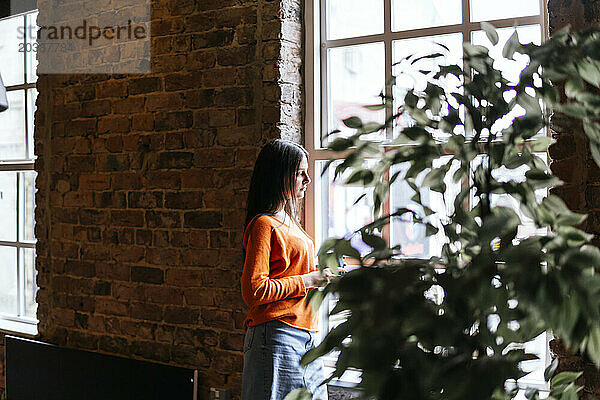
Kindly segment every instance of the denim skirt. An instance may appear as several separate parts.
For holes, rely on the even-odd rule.
[[[300,360],[305,353],[314,346],[314,333],[292,327],[277,320],[273,320],[247,329],[244,344],[244,362],[241,397],[242,400],[283,400],[287,394],[296,389],[306,387],[313,395],[313,399],[327,400],[327,392],[326,385],[319,386],[324,379],[323,363],[319,358],[306,367],[300,367]]]

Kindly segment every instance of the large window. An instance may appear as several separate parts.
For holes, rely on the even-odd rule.
[[[336,135],[350,134],[341,121],[357,114],[362,120],[381,122],[392,115],[393,110],[369,111],[363,105],[381,103],[380,93],[400,99],[406,89],[426,84],[408,73],[401,76],[396,63],[407,55],[418,53],[428,54],[440,51],[435,43],[443,43],[449,50],[445,63],[460,63],[462,59],[462,42],[491,46],[481,28],[481,21],[488,21],[497,28],[501,41],[489,53],[498,60],[496,65],[510,81],[517,81],[520,70],[528,63],[526,59],[511,61],[501,60],[502,46],[516,28],[522,43],[540,43],[546,36],[545,0],[510,0],[503,2],[484,0],[427,0],[417,1],[395,0],[314,0],[307,2],[306,79],[306,145],[309,152],[314,185],[307,190],[306,205],[307,229],[319,246],[325,238],[345,236],[371,220],[371,199],[368,195],[355,202],[363,193],[363,188],[346,187],[333,180],[333,171],[322,173],[326,162],[334,155],[326,149],[329,133],[339,131]],[[395,219],[381,234],[390,244],[402,244],[403,254],[408,257],[430,257],[439,254],[443,243],[440,235],[427,237],[423,228],[408,219]],[[526,344],[527,350],[538,354],[540,359],[525,366],[531,373],[522,380],[545,390],[543,371],[549,357],[547,347],[548,335],[543,334],[536,341]],[[403,207],[415,207],[411,203],[412,191],[408,185],[396,180],[383,207],[384,212]],[[372,135],[384,147],[408,121],[399,121],[398,126]],[[428,197],[432,208],[443,218],[445,207],[440,194],[432,191],[420,194]],[[524,223],[518,231],[519,238],[536,234],[535,226],[522,216]],[[493,203],[512,207],[520,213],[518,206],[511,197],[495,196]],[[508,170],[496,179],[519,179],[526,171]],[[446,196],[451,196],[461,189],[448,181]],[[323,317],[324,331],[340,322]],[[398,76],[395,87],[386,86],[393,76]],[[357,237],[351,240],[360,250],[361,240]],[[448,88],[456,87],[458,82],[447,81]],[[402,172],[401,165],[389,173]],[[546,192],[540,191],[539,196],[545,196]],[[480,157],[473,162],[485,161]]]
[[[35,38],[26,27],[34,26],[38,14],[34,12],[0,19],[0,74],[7,89],[9,108],[0,114],[0,217],[2,221],[0,225],[0,329],[30,334],[37,334],[36,303],[35,236],[34,232],[35,184],[33,132],[37,93],[36,86],[36,58],[31,46]]]

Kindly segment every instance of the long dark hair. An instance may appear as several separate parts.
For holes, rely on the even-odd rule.
[[[281,139],[277,139],[267,143],[261,150],[256,161],[249,189],[246,210],[245,229],[254,217],[260,214],[272,214],[276,212],[283,206],[286,211],[296,219],[298,207],[297,200],[293,195],[289,198],[294,192],[296,175],[303,157],[308,158],[308,152],[300,145]]]

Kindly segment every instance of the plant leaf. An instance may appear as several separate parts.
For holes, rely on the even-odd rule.
[[[566,371],[558,374],[552,378],[551,382],[551,386],[553,387],[568,384],[573,382],[583,374],[583,372],[574,372]]]
[[[301,388],[293,391],[288,394],[284,399],[285,400],[311,400],[312,398],[312,393],[305,388]]]
[[[481,27],[484,32],[485,32],[487,37],[494,46],[498,44],[499,38],[498,34],[494,26],[491,24],[487,22],[481,22]]]
[[[586,350],[589,357],[595,363],[598,368],[600,368],[600,326],[596,325],[591,330],[589,334],[588,339]]]
[[[348,127],[348,128],[357,129],[363,126],[361,119],[358,117],[354,116],[343,120],[344,125]]]
[[[508,59],[512,59],[514,54],[519,47],[521,46],[519,40],[518,34],[516,30],[516,28],[505,44],[502,55],[503,55],[503,57]]]

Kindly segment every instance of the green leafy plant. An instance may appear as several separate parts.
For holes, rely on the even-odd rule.
[[[303,358],[305,364],[334,350],[339,353],[332,378],[340,377],[349,367],[363,371],[359,388],[367,399],[461,399],[513,399],[519,389],[517,380],[525,375],[521,362],[535,358],[521,346],[547,330],[558,336],[571,350],[583,352],[600,367],[600,251],[589,243],[593,236],[578,228],[586,216],[571,212],[560,198],[551,193],[542,199],[535,191],[562,184],[536,153],[546,151],[552,140],[542,134],[552,111],[582,120],[594,160],[600,165],[600,32],[597,28],[573,34],[566,28],[541,45],[521,44],[515,31],[503,48],[503,57],[510,60],[525,54],[530,61],[513,84],[495,67],[487,47],[464,44],[464,65],[441,65],[418,72],[428,81],[425,90],[408,89],[396,110],[393,97],[382,95],[382,104],[368,107],[394,110],[384,123],[367,123],[355,116],[343,122],[356,132],[348,137],[332,139],[329,149],[348,152],[335,171],[337,176],[347,176],[346,183],[362,185],[373,192],[374,221],[356,231],[372,249],[362,256],[347,238],[329,238],[319,250],[319,266],[336,269],[343,255],[358,259],[363,266],[338,278],[323,290],[311,292],[310,302],[317,307],[326,294],[333,294],[339,299],[331,314],[346,313],[347,320],[329,332],[322,343]],[[401,246],[390,246],[381,237],[381,229],[393,219],[408,215],[414,223],[426,227],[427,237],[440,231],[444,242],[439,256],[423,259],[403,259]],[[574,383],[580,373],[566,372],[555,374],[556,361],[546,371],[545,379],[551,382],[550,399],[576,399],[580,388]],[[403,180],[412,188],[415,207],[398,209],[384,215],[381,208],[393,182]],[[398,132],[385,153],[379,144],[365,138],[366,134],[392,128]],[[450,215],[441,216],[427,204],[424,189],[442,194]],[[402,62],[417,69],[441,57],[446,50],[441,45],[439,54],[406,57]],[[516,237],[524,215],[536,226],[538,234],[524,238]],[[510,196],[520,204],[520,211],[493,203],[496,195]],[[527,170],[521,179],[501,179],[498,171]],[[481,24],[489,40],[496,46],[499,37],[492,25]],[[413,125],[400,129],[395,126],[399,117],[410,116]],[[449,91],[445,83],[450,78],[460,80],[459,89]],[[520,109],[520,115],[504,126],[498,122]],[[524,388],[527,399],[539,399],[538,390]],[[461,187],[455,197],[448,196],[447,185]],[[389,176],[388,171],[397,164],[403,172]],[[379,160],[376,165],[365,164],[367,157]],[[306,392],[297,391],[298,398],[308,398]],[[469,198],[474,199],[471,209],[465,207]],[[447,162],[434,162],[446,156]]]

